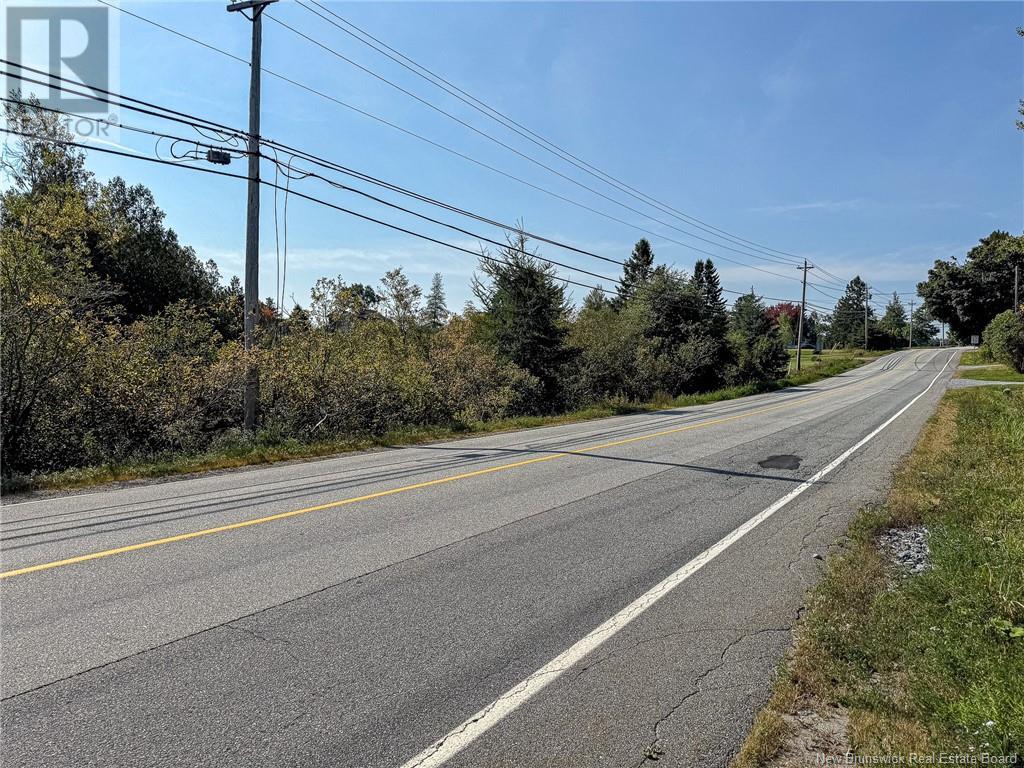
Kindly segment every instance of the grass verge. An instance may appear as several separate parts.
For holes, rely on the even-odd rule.
[[[47,474],[4,478],[2,492],[15,493],[37,490],[71,490],[109,483],[227,469],[292,460],[315,458],[380,447],[415,444],[499,432],[580,422],[612,416],[648,412],[666,408],[708,404],[807,384],[851,370],[884,353],[848,353],[830,355],[826,361],[808,361],[801,372],[777,381],[750,384],[672,398],[667,395],[646,403],[603,403],[559,415],[527,416],[467,424],[413,426],[380,435],[356,435],[315,442],[273,438],[261,435],[250,438],[241,437],[210,451],[198,454],[153,456],[121,463],[111,463]]]
[[[960,378],[987,381],[997,381],[1024,382],[1024,374],[1017,372],[1007,365],[999,364],[992,364],[983,368],[961,369],[957,371],[957,377]]]
[[[733,764],[737,768],[793,763],[793,745],[801,742],[797,729],[808,709],[842,714],[844,747],[861,756],[928,754],[1021,756],[1024,744],[1024,389],[1005,394],[997,388],[979,388],[948,392],[912,453],[897,472],[887,501],[881,507],[862,511],[851,526],[846,547],[828,559],[825,578],[811,593],[792,650],[770,699]],[[931,568],[914,577],[900,576],[876,544],[881,531],[919,524],[927,526]]]
[[[975,349],[969,350],[963,352],[960,361],[960,365],[979,365],[988,364],[994,362],[987,347],[982,346]]]

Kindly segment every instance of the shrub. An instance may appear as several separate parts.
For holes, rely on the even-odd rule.
[[[983,342],[994,360],[1010,366],[1019,372],[1024,373],[1024,318],[1011,310],[1007,310],[996,316],[983,331]]]

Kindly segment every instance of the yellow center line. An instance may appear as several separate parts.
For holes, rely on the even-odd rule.
[[[709,426],[725,423],[791,407],[832,394],[836,388],[818,394],[739,414],[590,446],[572,451],[563,451],[547,455],[472,471],[294,510],[184,533],[10,570],[0,573],[2,579],[109,557],[116,555],[249,527],[398,494],[572,456],[584,455],[590,452],[657,438]],[[863,385],[866,381],[856,382],[850,387]]]

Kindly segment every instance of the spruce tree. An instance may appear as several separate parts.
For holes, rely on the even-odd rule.
[[[654,270],[654,254],[650,244],[646,239],[642,238],[635,245],[631,255],[623,267],[623,274],[618,291],[617,304],[622,305],[634,297],[638,289],[650,279]]]
[[[728,330],[728,314],[718,272],[711,259],[709,258],[704,261],[702,271],[702,294],[706,321],[709,335],[716,339],[720,339],[724,341]]]
[[[558,375],[569,356],[566,340],[570,307],[553,266],[536,258],[536,251],[527,251],[527,237],[520,232],[508,237],[508,245],[501,248],[497,259],[484,250],[479,266],[487,282],[474,276],[472,286],[486,313],[486,326],[499,355],[521,367],[536,377],[541,383],[544,401],[541,406],[551,410],[559,405],[560,395]]]
[[[882,318],[879,322],[879,328],[895,340],[907,338],[907,329],[908,323],[907,314],[903,304],[896,292],[894,292],[886,307],[886,310]]]
[[[436,272],[432,279],[431,287],[426,299],[424,311],[424,322],[427,327],[437,331],[446,324],[450,314],[447,308],[442,275]]]
[[[833,313],[828,343],[833,345],[840,344],[849,347],[864,346],[864,329],[865,307],[870,300],[870,293],[867,284],[857,275],[848,284],[844,295],[837,302]],[[869,327],[874,318],[873,311],[868,304],[867,314]]]

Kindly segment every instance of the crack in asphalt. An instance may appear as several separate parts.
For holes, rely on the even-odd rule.
[[[254,630],[245,627],[236,622],[232,622],[224,625],[225,628],[240,632],[274,648],[278,648],[298,664],[301,661],[291,649],[292,642],[281,638],[273,638],[262,635]]]
[[[739,687],[743,687],[746,683],[729,686],[717,686],[712,689],[706,689],[701,685],[710,675],[726,666],[731,661],[742,661],[746,656],[731,660],[727,658],[729,651],[746,639],[769,633],[790,632],[791,627],[772,627],[739,634],[722,649],[718,662],[697,675],[690,684],[693,689],[689,692],[656,721],[653,727],[653,739],[644,750],[643,756],[637,764],[637,768],[659,760],[667,752],[660,746],[661,737],[660,730],[664,723],[671,719],[679,709],[683,707],[687,701],[701,693],[711,690],[719,691]]]

